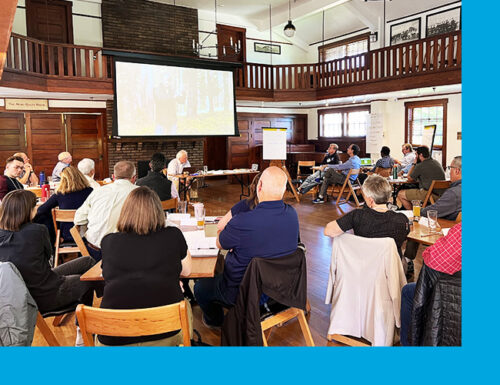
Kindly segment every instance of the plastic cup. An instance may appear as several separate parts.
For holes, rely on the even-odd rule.
[[[420,218],[421,212],[420,214],[421,208],[421,202],[418,200],[412,200],[413,212],[414,219],[418,221]]]
[[[195,216],[197,223],[197,228],[199,229],[203,229],[205,224],[205,209],[203,204],[195,204],[194,207]]]
[[[431,234],[437,232],[437,223],[438,225],[437,218],[437,214],[438,214],[437,210],[428,210],[427,215],[429,225],[429,229]]]
[[[179,200],[177,203],[177,212],[180,213],[184,214],[187,213],[187,201],[183,201]]]

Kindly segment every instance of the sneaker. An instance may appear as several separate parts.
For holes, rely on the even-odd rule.
[[[316,177],[315,182],[320,183],[322,183],[323,179],[324,178],[317,178]]]
[[[76,332],[75,347],[85,347],[82,334],[80,329],[78,325],[76,328]]]
[[[409,275],[413,275],[414,273],[414,264],[412,260],[411,260],[407,262],[407,269],[406,274]]]
[[[212,325],[207,322],[204,315],[202,315],[202,321],[203,325],[209,329],[219,331],[221,331],[221,326]]]
[[[324,199],[323,198],[319,198],[319,197],[317,198],[312,201],[312,203],[317,204],[322,204],[324,203]]]

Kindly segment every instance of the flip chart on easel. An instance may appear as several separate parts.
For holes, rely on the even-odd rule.
[[[422,145],[427,146],[432,154],[432,152],[434,140],[436,128],[436,125],[427,125],[423,127],[422,138]]]
[[[262,128],[263,132],[263,160],[286,160],[286,140],[287,128]]]

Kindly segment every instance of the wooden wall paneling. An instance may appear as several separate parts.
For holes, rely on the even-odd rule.
[[[204,141],[204,165],[208,165],[207,166],[209,170],[227,169],[227,140],[232,137],[218,136],[213,137],[206,137]]]
[[[26,114],[26,118],[29,123],[31,135],[31,155],[29,154],[36,173],[45,172],[46,176],[50,176],[54,167],[58,161],[57,156],[60,152],[66,151],[66,139],[62,114],[39,114],[33,113],[31,114]]]
[[[5,160],[17,152],[26,152],[26,145],[24,127],[24,115],[21,113],[6,113],[2,112],[0,115],[0,168],[2,175],[5,164]]]
[[[99,114],[65,114],[68,140],[68,151],[73,155],[73,165],[77,165],[79,161],[85,158],[93,159],[95,163],[96,175],[96,179],[100,179],[104,177],[104,161],[102,139],[102,116]]]
[[[72,8],[72,1],[54,0],[49,1],[43,0],[26,0],[26,12],[27,34],[29,36],[43,41],[70,44],[73,44]]]
[[[238,128],[240,135],[239,137],[228,137],[227,144],[227,152],[228,168],[232,169],[237,168],[245,168],[249,167],[251,140],[250,123],[250,119],[238,119]]]
[[[216,25],[217,31],[218,56],[218,60],[226,61],[239,62],[246,62],[246,29],[242,28],[219,24]],[[234,55],[234,51],[228,47],[230,46],[230,41],[231,37],[233,40],[233,44],[236,45],[239,39],[241,43],[241,49],[238,55]],[[224,56],[222,50],[224,45],[226,48],[226,53],[230,56]]]

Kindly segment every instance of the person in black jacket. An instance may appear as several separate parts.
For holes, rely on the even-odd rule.
[[[321,170],[316,171],[311,175],[306,178],[306,179],[297,190],[300,194],[305,194],[315,186],[320,184],[321,174],[329,165],[339,164],[339,158],[337,153],[338,145],[332,142],[327,149],[327,153],[321,163]]]
[[[78,302],[91,306],[94,294],[93,283],[80,281],[80,276],[92,267],[96,262],[90,257],[80,257],[52,269],[49,263],[51,256],[51,247],[48,231],[44,225],[31,223],[36,211],[36,196],[32,192],[24,190],[11,191],[3,200],[0,210],[0,262],[10,262],[14,264],[21,274],[30,293],[42,313],[63,308],[73,303]]]
[[[18,177],[21,175],[24,170],[24,162],[22,158],[17,156],[10,156],[6,161],[6,165],[5,172],[3,177],[4,181],[0,183],[0,201],[7,193],[11,191],[25,189],[22,183],[18,181]]]
[[[178,194],[174,184],[169,180],[162,171],[166,168],[166,157],[161,153],[154,153],[149,164],[151,170],[148,171],[148,175],[137,180],[136,185],[141,186],[146,186],[152,189],[159,197],[160,201],[164,201],[173,198],[178,198]]]

